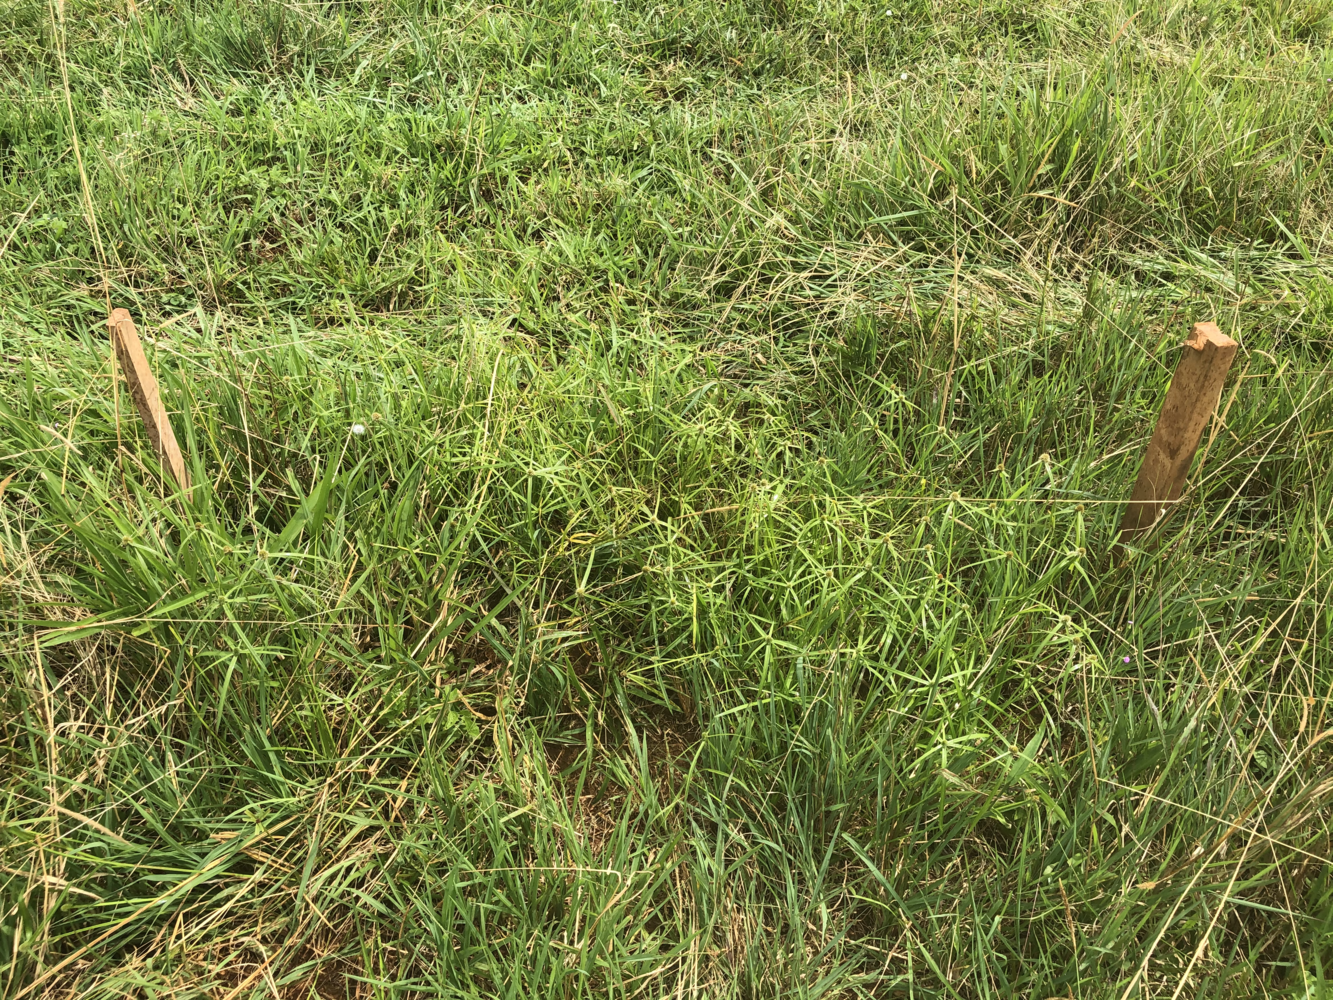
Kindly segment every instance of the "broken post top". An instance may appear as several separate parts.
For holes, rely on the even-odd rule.
[[[132,317],[128,310],[123,308],[114,308],[111,313],[107,324],[112,327],[118,326],[121,322],[128,321],[132,322]]]
[[[1189,336],[1184,345],[1198,351],[1204,350],[1206,346],[1211,345],[1217,348],[1233,348],[1237,346],[1237,342],[1223,333],[1214,322],[1200,322],[1193,325]]]

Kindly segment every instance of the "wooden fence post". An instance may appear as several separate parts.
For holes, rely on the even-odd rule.
[[[1237,342],[1222,333],[1213,322],[1196,323],[1182,349],[1182,354],[1145,455],[1134,490],[1120,526],[1119,542],[1124,543],[1148,532],[1167,515],[1181,492],[1203,431],[1218,402],[1226,375],[1237,350]]]
[[[116,308],[111,314],[108,324],[117,359],[123,371],[135,404],[153,446],[168,467],[172,475],[181,488],[189,490],[190,482],[184,459],[161,401],[157,382],[150,369],[130,313],[122,308]]]

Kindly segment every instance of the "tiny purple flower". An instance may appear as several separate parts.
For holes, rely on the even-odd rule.
[[[1123,662],[1128,664],[1131,660],[1130,656],[1124,656],[1123,658]]]

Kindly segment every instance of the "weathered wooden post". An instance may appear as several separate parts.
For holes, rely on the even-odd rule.
[[[1182,490],[1202,433],[1219,400],[1224,381],[1238,345],[1212,322],[1195,323],[1184,348],[1146,452],[1138,478],[1120,527],[1119,542],[1123,543],[1145,534],[1167,515]]]
[[[153,446],[168,467],[173,477],[182,489],[189,490],[190,482],[184,459],[161,401],[157,382],[150,369],[130,313],[121,307],[112,311],[108,323],[110,334],[119,364],[123,371],[137,409]]]

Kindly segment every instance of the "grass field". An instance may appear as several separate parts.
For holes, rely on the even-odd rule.
[[[0,996],[17,997],[1068,998],[1333,997],[1333,541],[1333,174],[1333,2],[954,0],[512,0],[329,0],[0,0]],[[1113,533],[1190,322],[1213,319],[1242,345],[1186,494],[1156,544],[1113,560]],[[188,496],[165,479],[109,358],[107,305],[134,312],[193,472]]]

